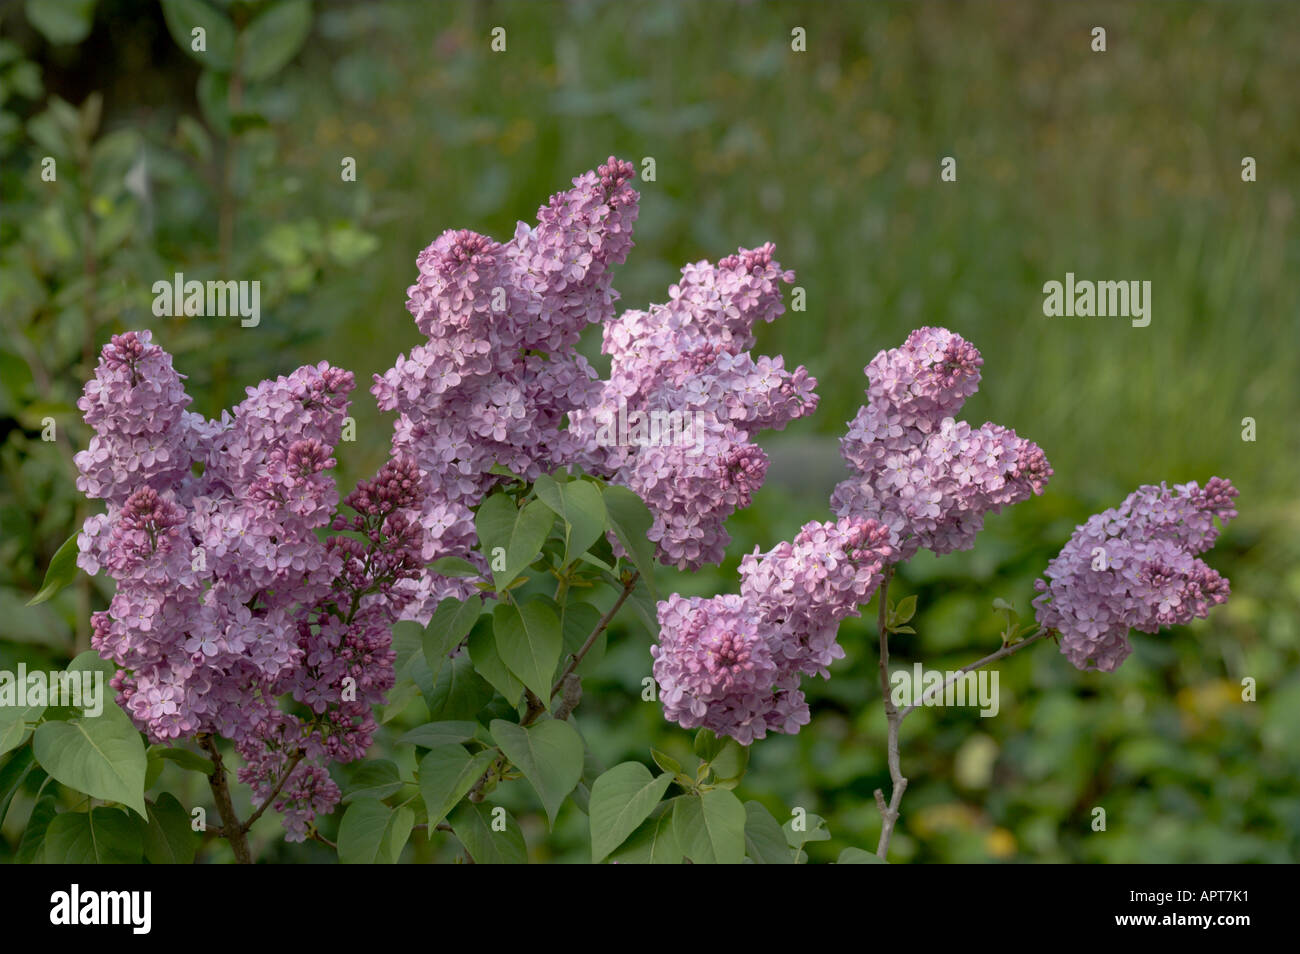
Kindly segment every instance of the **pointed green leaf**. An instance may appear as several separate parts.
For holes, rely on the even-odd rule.
[[[742,745],[729,737],[720,740],[722,744],[719,750],[709,761],[710,766],[716,778],[721,781],[736,780],[742,778],[745,773],[748,763],[750,751],[749,747]]]
[[[793,864],[793,858],[780,824],[763,805],[753,800],[744,804],[746,814],[745,829],[746,854],[755,864]]]
[[[47,722],[37,727],[33,738],[34,753],[41,766],[55,779],[66,786],[95,797],[124,804],[133,809],[143,818],[146,813],[143,794],[147,763],[146,751],[141,737],[124,712],[116,704],[108,703],[100,716],[75,718],[65,721]]]
[[[693,750],[696,756],[708,763],[722,748],[726,739],[719,738],[711,729],[701,728],[697,733],[693,741]]]
[[[651,752],[652,758],[658,767],[669,774],[674,776],[683,772],[683,767],[678,761],[667,754],[651,747]]]
[[[20,864],[38,863],[44,860],[44,841],[49,825],[58,814],[58,798],[52,787],[49,792],[39,795],[23,831],[15,857],[15,861]],[[43,792],[46,786],[42,786]]]
[[[563,640],[558,618],[544,600],[534,599],[518,608],[511,604],[501,604],[496,607],[493,616],[496,647],[501,659],[509,669],[549,710],[552,682],[561,656]]]
[[[399,791],[403,785],[398,767],[393,761],[382,759],[361,761],[351,772],[344,790],[343,803],[347,804],[359,798],[370,798],[382,800]]]
[[[168,29],[177,45],[189,56],[200,64],[213,70],[228,71],[232,65],[235,41],[235,30],[229,18],[211,4],[200,0],[162,0],[163,13]],[[194,49],[197,41],[193,33],[195,29],[202,29],[204,51]]]
[[[782,826],[788,845],[796,850],[801,849],[808,842],[829,840],[831,836],[829,831],[825,827],[825,820],[820,816],[812,813],[808,813],[801,817],[793,817]],[[797,821],[801,826],[801,831],[794,828]]]
[[[492,621],[485,617],[472,633],[466,648],[477,672],[493,686],[512,706],[517,705],[524,689],[523,685],[501,658],[498,648]]]
[[[565,522],[565,553],[563,561],[566,566],[597,541],[605,531],[608,518],[604,501],[600,491],[594,484],[584,480],[574,480],[561,484],[545,474],[535,482],[534,487],[539,499]]]
[[[895,608],[893,622],[900,625],[908,623],[915,614],[917,606],[917,595],[910,595],[899,602]]]
[[[23,744],[33,730],[32,725],[40,719],[46,708],[45,706],[33,706],[21,707],[0,705],[0,755],[17,748]]]
[[[258,81],[271,77],[291,61],[305,43],[311,27],[312,12],[309,0],[280,0],[254,18],[239,37],[241,69],[249,80]]]
[[[665,803],[665,811],[644,821],[609,858],[611,863],[628,864],[680,864],[684,857],[673,830],[673,807],[673,802]]]
[[[504,754],[527,778],[539,795],[552,827],[561,804],[582,778],[585,750],[581,735],[566,721],[550,719],[526,728],[503,720],[494,720],[490,725],[491,734]]]
[[[167,760],[181,768],[207,776],[211,775],[214,770],[211,760],[186,749],[153,745],[148,750],[148,757],[153,758]]]
[[[438,677],[449,654],[469,635],[482,611],[482,598],[475,595],[463,601],[450,597],[440,601],[422,635],[421,642],[426,663],[434,680]]]
[[[399,744],[408,744],[431,749],[441,746],[462,743],[474,738],[479,727],[478,723],[470,721],[443,721],[424,724],[408,731],[397,740]]]
[[[746,812],[738,798],[730,791],[715,789],[703,793],[699,796],[689,796],[676,800],[673,813],[673,830],[684,854],[696,864],[737,864],[743,861],[746,849],[745,836]]]
[[[598,863],[621,845],[642,823],[660,801],[671,783],[672,776],[666,773],[655,778],[645,766],[637,762],[624,762],[598,777],[592,787],[589,811],[593,863]]]
[[[469,578],[479,578],[483,573],[474,564],[467,560],[459,557],[445,557],[435,561],[429,566],[432,573],[448,577]]]
[[[480,506],[476,517],[481,553],[488,562],[496,591],[503,592],[538,555],[554,523],[555,515],[544,503],[536,499],[517,511],[511,499],[505,494],[498,493],[489,496]],[[504,564],[500,558],[499,549],[504,552]]]
[[[137,864],[142,858],[142,835],[140,822],[116,808],[97,807],[88,812],[68,812],[58,815],[49,823],[44,840],[44,862],[54,864]]]
[[[434,748],[421,759],[417,773],[417,778],[428,815],[428,833],[430,838],[435,828],[470,790],[493,762],[496,754],[488,749],[471,756],[462,745],[451,744]]]
[[[148,824],[143,833],[143,848],[146,859],[152,864],[192,864],[199,844],[199,836],[191,829],[191,818],[179,801],[169,793],[163,793],[155,802],[148,802]]]
[[[492,687],[474,671],[473,665],[467,653],[462,652],[441,669],[435,684],[425,698],[432,721],[471,720],[492,698],[494,693]]]
[[[27,606],[40,604],[50,599],[74,580],[78,572],[76,560],[79,552],[77,541],[78,533],[73,533],[56,551],[47,570],[41,589],[28,601]]]
[[[609,485],[604,488],[604,500],[608,516],[609,528],[613,531],[644,580],[652,596],[655,596],[654,575],[655,549],[647,535],[653,524],[653,518],[643,501],[631,490],[615,485]]]
[[[44,776],[44,772],[36,766],[34,758],[30,748],[25,748],[17,752],[0,767],[0,828],[2,828],[10,804],[32,771],[40,773],[39,778]]]
[[[562,637],[562,656],[566,657],[577,652],[598,624],[603,615],[599,609],[591,604],[571,599],[567,604],[561,607]],[[604,639],[604,633],[586,658],[598,659],[600,646]]]
[[[387,864],[396,863],[406,842],[413,824],[413,813],[408,808],[392,809],[379,800],[371,798],[360,798],[349,805],[340,823],[337,846],[340,863],[348,864]]]
[[[504,809],[466,801],[459,806],[449,819],[453,831],[476,864],[524,864],[528,862],[526,844],[519,826]],[[504,830],[493,830],[494,815],[498,815],[504,823]]]

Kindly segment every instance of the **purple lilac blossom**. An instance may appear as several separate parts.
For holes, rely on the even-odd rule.
[[[1154,633],[1163,627],[1206,617],[1210,607],[1225,602],[1230,592],[1229,581],[1194,556],[1211,548],[1220,533],[1214,518],[1223,526],[1238,514],[1232,502],[1239,492],[1228,480],[1212,477],[1202,489],[1195,481],[1172,487],[1143,485],[1119,506],[1093,516],[1077,530],[1035,585],[1040,594],[1033,602],[1039,624],[1060,634],[1061,651],[1078,669],[1111,672],[1130,655],[1129,630]]]
[[[418,257],[419,279],[408,290],[408,308],[427,341],[375,379],[372,390],[381,408],[398,412],[392,444],[394,453],[408,456],[420,470],[421,508],[410,515],[420,532],[423,562],[456,555],[486,567],[473,547],[476,541],[472,508],[504,478],[492,470],[496,464],[529,481],[577,461],[582,442],[565,427],[566,418],[594,400],[599,390],[596,372],[573,348],[586,326],[612,319],[617,296],[609,269],[625,260],[638,210],[633,165],[610,156],[609,162],[573,180],[573,188],[555,195],[539,211],[536,227],[521,222],[507,244],[466,230],[445,232]],[[473,582],[425,573],[403,585],[411,597],[407,615],[426,623],[440,599],[472,593]]]
[[[351,373],[321,363],[248,389],[246,400],[214,422],[183,410],[190,402],[166,352],[141,330],[112,337],[78,405],[95,431],[89,449],[76,455],[82,492],[106,502],[108,512],[88,518],[78,539],[79,565],[92,574],[104,568],[117,583],[109,609],[92,617],[92,647],[120,668],[111,681],[119,703],[154,743],[209,732],[231,739],[246,762],[239,776],[265,798],[297,753],[303,754],[277,799],[291,841],[303,839],[315,814],[330,811],[340,796],[324,765],[362,757],[376,728],[371,710],[393,683],[390,628],[406,599],[396,585],[415,575],[419,543],[404,514],[419,503],[418,472],[410,461],[395,456],[373,482],[363,482],[347,501],[357,517],[335,517],[339,498],[329,471],[354,383]],[[282,712],[277,701],[286,694],[308,707],[311,717]],[[320,539],[316,530],[331,525],[361,536]]]
[[[872,517],[889,527],[897,561],[906,560],[922,547],[939,554],[971,548],[987,514],[1041,493],[1053,472],[1040,447],[1009,429],[989,422],[977,429],[953,417],[979,386],[982,357],[970,343],[946,329],[925,327],[912,332],[902,347],[880,352],[867,367],[869,404],[860,409],[841,442],[841,453],[854,475],[837,485],[831,500],[836,514]]]
[[[793,281],[794,273],[780,268],[770,243],[753,250],[742,249],[713,265],[706,260],[684,267],[681,280],[669,289],[669,301],[645,311],[631,310],[605,326],[603,352],[611,356],[611,377],[601,385],[596,399],[572,417],[572,430],[587,440],[582,463],[593,472],[633,490],[645,501],[655,520],[650,534],[661,562],[685,570],[721,561],[730,538],[722,525],[732,513],[747,506],[763,480],[769,461],[752,439],[762,428],[783,429],[790,421],[811,414],[817,406],[816,382],[803,367],[787,371],[782,358],[752,357],[754,324],[771,322],[783,313],[780,286]],[[697,423],[689,440],[669,443],[611,443],[602,439],[602,426],[628,413],[681,413]]]
[[[687,599],[675,594],[657,605],[661,630],[658,645],[652,647],[653,671],[667,718],[688,729],[703,726],[746,745],[770,732],[795,733],[811,718],[799,681],[805,676],[829,677],[828,665],[845,654],[835,639],[839,624],[869,601],[883,578],[883,569],[892,556],[888,530],[876,521],[847,516],[836,521],[806,524],[792,542],[783,542],[766,554],[756,551],[741,562],[741,594]]]

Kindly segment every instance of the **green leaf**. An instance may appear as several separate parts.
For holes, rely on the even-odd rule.
[[[491,684],[512,706],[516,705],[523,694],[523,685],[501,658],[497,644],[491,619],[484,619],[481,625],[475,627],[467,646],[467,650],[477,672]]]
[[[346,804],[361,798],[370,798],[382,800],[399,791],[402,785],[398,766],[392,761],[381,759],[362,761],[351,773],[342,801]]]
[[[659,630],[656,602],[644,577],[639,577],[636,584],[629,597],[626,605],[631,606],[644,626],[647,633],[658,634]],[[621,589],[621,584],[617,584],[617,588]]]
[[[646,819],[660,801],[671,783],[672,775],[665,774],[654,777],[642,763],[629,761],[615,766],[597,778],[592,787],[589,811],[593,863],[599,863],[622,844]]]
[[[549,710],[553,676],[561,656],[563,641],[559,620],[552,609],[541,598],[535,598],[517,609],[513,604],[498,604],[493,613],[495,644],[501,659],[513,674],[536,695],[545,707]]]
[[[85,717],[41,724],[34,733],[33,748],[38,762],[57,781],[77,791],[99,798],[124,804],[145,818],[144,787],[147,764],[145,747],[139,733],[121,709],[112,703],[96,718]]]
[[[644,821],[620,847],[610,855],[610,861],[622,864],[681,864],[683,853],[674,833],[673,824],[674,811],[670,807],[671,803],[664,803],[667,810]]]
[[[642,577],[652,596],[655,596],[654,575],[654,546],[647,535],[653,523],[653,518],[642,500],[632,491],[616,485],[609,485],[604,488],[604,500],[608,516],[609,528],[613,531]]]
[[[196,88],[196,95],[202,115],[214,132],[220,136],[230,132],[231,122],[229,103],[229,78],[226,74],[215,69],[205,69],[200,75]]]
[[[22,864],[38,863],[44,859],[44,841],[49,825],[58,814],[58,797],[52,790],[49,794],[39,795],[23,831],[15,857],[16,862]]]
[[[589,603],[572,600],[561,607],[562,618],[562,657],[575,654],[581,647],[598,624],[603,615],[597,607]],[[599,658],[599,648],[606,637],[603,633],[586,657],[593,660]]]
[[[917,595],[910,595],[899,602],[895,608],[893,616],[893,622],[900,625],[908,623],[912,619],[915,614],[917,606]]]
[[[149,822],[143,834],[143,847],[145,858],[152,864],[192,864],[199,844],[198,834],[192,830],[189,815],[177,799],[169,793],[163,793],[156,801],[147,803]]]
[[[748,764],[750,749],[728,737],[722,740],[721,748],[709,761],[710,766],[716,778],[720,781],[738,780],[744,776]]]
[[[78,44],[87,37],[93,24],[93,14],[96,0],[27,0],[25,7],[26,20],[53,44]]]
[[[783,827],[787,843],[793,849],[800,850],[808,842],[829,840],[831,836],[829,831],[825,827],[825,821],[821,816],[808,812],[802,819],[803,831],[796,830],[794,826],[798,819],[792,817]]]
[[[675,800],[673,815],[673,827],[676,838],[685,855],[697,864],[737,864],[743,861],[746,848],[744,832],[747,812],[737,797],[730,791],[714,789],[697,796],[689,796]]]
[[[751,801],[744,804],[746,816],[745,831],[746,854],[755,864],[794,864],[793,858],[780,824],[763,805],[755,801]]]
[[[608,519],[605,504],[599,489],[589,481],[575,480],[560,484],[550,477],[542,474],[533,485],[538,498],[566,523],[564,566],[569,564],[598,540],[605,531]]]
[[[9,806],[29,775],[34,770],[43,773],[36,765],[30,748],[24,748],[6,761],[0,769],[0,828],[2,828]]]
[[[182,769],[196,772],[209,777],[214,772],[214,766],[210,760],[189,750],[180,748],[168,748],[155,745],[150,747],[147,754],[151,758],[169,760]]]
[[[508,495],[499,493],[489,496],[480,506],[475,518],[482,554],[488,560],[496,590],[503,592],[538,555],[553,525],[555,517],[551,510],[537,499],[517,511]],[[501,563],[495,551],[499,548],[504,551],[504,569],[495,569]]]
[[[468,792],[493,762],[496,753],[488,749],[472,756],[462,745],[450,744],[432,749],[419,763],[417,778],[428,815],[428,834],[431,838],[435,828]]]
[[[433,562],[430,566],[431,572],[447,577],[468,578],[477,578],[482,576],[482,571],[468,560],[458,557],[443,557]]]
[[[69,812],[58,815],[49,823],[44,839],[44,859],[46,863],[61,864],[137,864],[142,858],[142,843],[140,823],[125,813],[114,808],[97,807],[88,812]]]
[[[78,554],[77,533],[73,533],[58,549],[52,558],[41,588],[28,602],[28,606],[40,604],[50,599],[75,579],[78,572],[76,561]]]
[[[855,847],[846,847],[838,857],[836,864],[883,864],[887,863],[876,855]]]
[[[190,57],[205,67],[221,71],[227,71],[232,67],[235,42],[235,30],[230,20],[224,13],[202,0],[161,0],[164,16],[168,29],[177,45]],[[197,28],[204,30],[204,51],[194,50],[195,39],[191,31]]]
[[[153,752],[148,750],[146,753],[147,758],[144,788],[147,791],[153,788],[160,778],[165,766],[164,761]]]
[[[0,756],[24,744],[32,730],[32,724],[39,720],[45,711],[46,706],[35,706],[19,707],[7,705],[0,705]]]
[[[552,826],[564,800],[581,779],[586,748],[576,729],[566,721],[551,719],[526,728],[503,720],[494,720],[489,727],[495,741],[509,760],[524,774],[540,797]]]
[[[658,767],[674,776],[683,772],[683,767],[678,761],[667,754],[651,747],[651,752],[652,758]]]
[[[464,742],[474,738],[479,727],[478,723],[471,721],[442,721],[424,724],[408,731],[397,740],[398,744],[409,744],[430,749]]]
[[[482,611],[482,599],[476,594],[463,601],[451,597],[441,600],[422,635],[424,656],[434,680],[438,677],[448,656],[465,638],[472,630]]]
[[[505,810],[467,801],[460,805],[448,820],[454,832],[476,864],[524,864],[528,862],[526,845],[520,828]],[[498,831],[493,830],[493,813],[497,813],[505,822],[504,830]]]
[[[468,654],[462,653],[451,660],[451,664],[443,666],[432,691],[425,697],[432,721],[470,720],[492,699],[494,692],[491,686],[475,672]]]
[[[722,748],[725,740],[719,738],[711,729],[703,728],[697,732],[693,742],[693,752],[701,759],[706,762],[710,761]]]
[[[280,0],[255,18],[239,37],[241,50],[240,61],[242,70],[250,81],[259,81],[269,78],[285,66],[301,49],[311,29],[312,11],[309,0]]]
[[[360,798],[349,805],[340,823],[337,845],[340,862],[346,864],[396,863],[410,833],[415,817],[409,808],[392,809],[379,800],[371,798]]]

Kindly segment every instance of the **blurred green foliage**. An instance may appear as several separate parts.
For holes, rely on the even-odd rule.
[[[950,326],[983,350],[985,383],[963,416],[1000,422],[1041,443],[1057,471],[1045,495],[991,520],[974,552],[909,563],[894,596],[918,595],[917,635],[895,638],[894,663],[955,669],[997,647],[996,597],[1026,609],[1034,579],[1077,524],[1142,483],[1228,477],[1241,489],[1240,515],[1208,560],[1232,580],[1234,597],[1202,623],[1136,639],[1135,655],[1114,675],[1079,674],[1046,645],[1002,662],[1000,714],[923,708],[903,726],[903,770],[910,780],[892,856],[917,861],[1285,861],[1300,858],[1300,505],[1300,377],[1297,207],[1300,8],[1210,4],[490,3],[316,2],[299,50],[287,54],[273,42],[301,28],[284,3],[220,3],[238,29],[222,59],[191,57],[174,43],[160,5],[146,0],[100,0],[78,21],[49,23],[11,4],[0,16],[0,584],[0,666],[67,659],[106,592],[85,580],[46,606],[24,608],[50,557],[88,510],[74,492],[71,454],[88,440],[73,405],[101,342],[121,328],[149,326],[186,375],[195,410],[213,416],[259,379],[327,358],[367,379],[421,339],[402,306],[417,252],[450,226],[506,236],[552,192],[608,155],[656,159],[656,181],[643,183],[636,249],[615,280],[628,308],[663,299],[681,264],[773,240],[809,305],[759,332],[759,350],[808,367],[820,379],[821,410],[766,442],[774,460],[769,484],[730,526],[735,539],[724,567],[695,574],[661,573],[660,590],[707,594],[734,589],[740,554],[771,545],[827,513],[826,495],[840,473],[833,441],[862,400],[863,365],[922,323]],[[741,795],[762,800],[781,821],[797,806],[824,817],[832,838],[806,845],[812,861],[834,860],[845,846],[874,847],[880,824],[871,792],[887,780],[871,609],[840,631],[848,657],[812,688],[813,723],[800,734],[756,743]],[[576,722],[607,765],[657,749],[685,758],[691,739],[640,697],[650,635],[626,612],[586,680]],[[177,272],[263,281],[263,322],[153,318],[150,285]],[[1041,285],[1070,271],[1082,278],[1151,280],[1154,319],[1142,330],[1121,319],[1043,318]],[[515,782],[492,794],[522,820],[534,861],[587,859],[586,817],[566,805],[552,835],[530,790]],[[355,404],[359,440],[340,449],[340,482],[349,485],[383,461],[391,427],[362,389]],[[320,845],[284,845],[272,818],[258,823],[263,857],[284,861],[330,857]],[[374,757],[404,758],[392,740],[424,717],[418,697],[385,728]],[[25,793],[5,822],[0,857],[13,857],[35,793]],[[162,784],[189,805],[205,802],[200,779],[168,766]],[[414,838],[408,860],[451,860],[453,840]],[[257,43],[246,38],[272,12],[283,21]],[[957,158],[958,182],[939,182],[941,157]],[[490,52],[489,30],[506,27],[507,51]],[[1108,29],[1106,53],[1089,49],[1094,25]],[[1256,158],[1258,182],[1241,181],[1242,156]],[[807,53],[790,51],[793,27],[807,29]],[[42,418],[56,420],[59,441],[41,441]],[[41,181],[44,157],[57,159],[57,182]],[[1257,702],[1242,702],[1244,677],[1257,681]],[[1258,441],[1242,441],[1244,417],[1255,418]],[[1093,831],[1094,808],[1106,809],[1107,831]],[[601,367],[598,336],[585,345]]]

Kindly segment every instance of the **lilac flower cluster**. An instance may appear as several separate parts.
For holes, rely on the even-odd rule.
[[[898,560],[906,560],[922,546],[938,554],[971,548],[987,514],[1040,493],[1053,472],[1040,448],[1009,429],[989,422],[977,429],[952,417],[978,388],[982,358],[972,345],[947,329],[924,327],[911,333],[902,347],[880,352],[867,367],[869,404],[860,409],[841,442],[842,455],[854,474],[835,488],[831,503],[836,514],[871,517],[888,526]]]
[[[793,272],[780,268],[770,243],[753,250],[742,249],[713,265],[705,260],[683,268],[681,280],[669,289],[669,301],[645,311],[631,310],[605,326],[603,352],[611,356],[611,377],[601,388],[598,399],[574,417],[572,430],[587,437],[586,467],[637,492],[655,517],[649,538],[657,544],[660,561],[686,570],[721,561],[729,538],[722,525],[732,513],[747,506],[765,476],[768,458],[751,439],[762,428],[778,429],[816,409],[815,381],[803,367],[788,372],[782,358],[752,357],[755,324],[774,321],[784,310],[779,286],[793,281]],[[600,426],[624,411],[688,415],[699,424],[691,440],[643,445],[602,443]]]
[[[291,764],[295,766],[278,799],[291,837],[301,839],[313,814],[330,809],[340,794],[323,766],[327,760],[349,761],[362,757],[376,728],[370,711],[393,683],[390,626],[404,603],[398,586],[414,574],[418,551],[402,511],[419,505],[418,473],[409,461],[394,457],[373,484],[365,483],[347,501],[359,514],[352,523],[335,517],[338,499],[329,471],[354,383],[351,373],[321,363],[248,389],[246,400],[214,422],[184,410],[190,401],[166,353],[142,330],[112,337],[78,405],[95,431],[89,448],[76,456],[79,489],[107,504],[107,513],[88,518],[78,539],[79,565],[91,574],[105,568],[117,583],[108,611],[94,614],[92,646],[119,667],[112,681],[120,703],[153,742],[209,732],[231,739],[247,763],[240,776],[264,798]],[[277,702],[286,693],[306,708],[310,715],[283,713]],[[358,530],[361,540],[316,535],[333,521],[336,529]]]
[[[573,180],[573,188],[555,195],[539,211],[535,228],[520,222],[512,241],[503,244],[469,231],[446,231],[418,257],[419,279],[408,290],[407,306],[427,340],[375,381],[372,390],[381,408],[398,412],[392,448],[419,468],[423,502],[412,516],[420,531],[423,561],[454,555],[485,564],[471,548],[476,540],[472,509],[503,478],[492,470],[496,464],[528,480],[575,462],[582,447],[578,436],[565,428],[566,417],[594,400],[599,391],[596,372],[573,348],[586,325],[611,319],[616,298],[609,269],[626,258],[638,209],[632,164],[611,157],[606,164]],[[439,599],[468,594],[467,582],[426,574],[404,585],[411,593],[410,615],[427,623]]]
[[[1230,582],[1194,556],[1211,548],[1220,533],[1214,518],[1224,525],[1237,515],[1233,502],[1239,491],[1228,481],[1213,476],[1203,488],[1193,482],[1172,487],[1146,485],[1129,495],[1120,507],[1093,516],[1077,530],[1035,585],[1040,594],[1034,601],[1039,624],[1060,634],[1061,651],[1078,669],[1111,672],[1130,654],[1129,629],[1154,634],[1159,628],[1205,617],[1210,607],[1226,601]]]
[[[845,654],[835,639],[839,623],[869,601],[883,578],[883,567],[894,558],[887,529],[876,521],[847,516],[832,522],[806,524],[792,542],[783,542],[766,554],[748,554],[741,563],[741,594],[686,599],[676,594],[657,605],[661,631],[658,645],[652,647],[653,669],[667,718],[688,729],[703,726],[746,745],[770,732],[794,733],[811,718],[799,681],[807,675],[829,676],[828,665]]]

